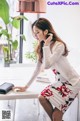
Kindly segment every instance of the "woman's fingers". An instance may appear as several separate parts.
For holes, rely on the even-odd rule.
[[[51,33],[47,34],[50,36],[45,40],[44,39],[45,45],[48,45],[53,38],[53,34]]]
[[[48,36],[47,41],[51,41],[53,37],[53,34],[51,33],[49,33],[49,38]]]
[[[25,87],[13,87],[12,90],[18,92],[22,92],[26,91]]]
[[[18,90],[20,90],[20,87],[13,87],[12,89],[13,91]]]

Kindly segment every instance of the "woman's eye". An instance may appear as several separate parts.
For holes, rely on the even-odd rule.
[[[40,32],[35,33],[38,34]]]
[[[40,32],[36,32],[36,33],[33,34],[35,35],[40,34],[38,33]]]

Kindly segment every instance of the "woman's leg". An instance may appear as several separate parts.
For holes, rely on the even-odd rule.
[[[57,108],[53,109],[53,108],[49,101],[44,97],[40,95],[39,98],[39,100],[42,106],[49,116],[51,120],[52,121],[62,121],[63,113],[59,110]]]
[[[62,121],[63,114],[59,109],[55,108],[53,113],[52,116],[52,121]]]
[[[49,116],[51,120],[52,121],[52,115],[54,110],[52,106],[48,100],[44,97],[40,95],[39,98],[39,100],[42,106],[45,110]]]

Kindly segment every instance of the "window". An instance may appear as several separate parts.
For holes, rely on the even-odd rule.
[[[44,17],[49,19],[51,22],[56,32],[63,40],[64,41],[69,45],[67,46],[70,46],[75,49],[76,48],[77,48],[79,52],[80,50],[80,46],[79,48],[80,43],[80,39],[79,41],[80,35],[80,7],[78,5],[74,6],[55,6],[57,5],[53,6],[52,4],[52,6],[47,4],[47,1],[49,0],[46,0],[47,9],[47,13],[42,14],[38,14],[41,16],[39,17]],[[33,49],[33,44],[32,44],[35,40],[32,35],[31,26],[31,25],[38,17],[39,16],[35,13],[24,13],[24,15],[28,18],[28,22],[24,21],[24,34],[26,37],[26,41],[23,42],[23,63],[26,63],[27,61],[27,57],[26,59],[25,55],[27,51],[31,51],[32,53]],[[10,6],[10,12],[11,16],[15,16],[20,14],[17,10],[18,0],[7,0]],[[34,11],[34,6],[35,6],[34,2],[32,2],[33,9]],[[15,30],[14,29],[13,35],[15,34]],[[1,19],[0,21],[1,23]]]

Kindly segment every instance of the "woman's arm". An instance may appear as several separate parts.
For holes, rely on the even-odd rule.
[[[56,61],[58,61],[60,57],[61,57],[64,52],[64,44],[60,42],[56,42],[52,49],[52,54],[49,46],[44,46],[43,49],[43,59],[44,67],[47,69],[51,67]],[[55,50],[54,48],[55,45]]]
[[[40,61],[38,61],[36,67],[36,68],[30,80],[26,85],[25,87],[29,87],[32,83],[36,77],[37,77],[41,70],[42,64]]]
[[[42,63],[38,61],[36,67],[36,68],[30,80],[26,85],[22,87],[18,86],[17,87],[13,87],[13,91],[15,91],[24,92],[32,83],[39,73],[41,69],[42,65]]]

